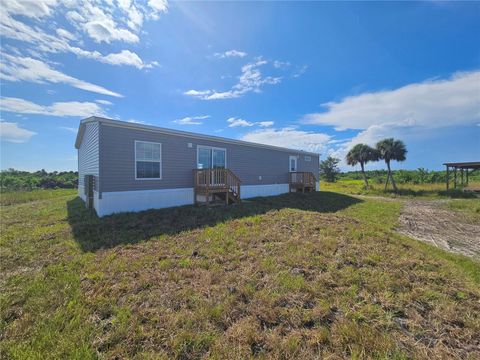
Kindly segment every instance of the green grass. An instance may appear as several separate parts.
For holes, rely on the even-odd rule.
[[[73,195],[77,193],[77,189],[51,189],[47,190],[41,189],[43,190],[23,191],[0,192],[0,206],[11,205],[34,201],[39,200],[49,199],[57,197],[62,197],[69,196]]]
[[[465,217],[467,221],[474,223],[480,223],[480,200],[474,200],[476,201],[468,200],[464,200],[457,199],[448,202],[445,205],[446,208],[457,212],[461,214]]]
[[[425,184],[397,184],[398,190],[396,193],[391,186],[386,190],[384,190],[384,184],[379,184],[374,182],[370,182],[370,189],[366,191],[363,180],[339,180],[333,183],[321,181],[321,189],[325,191],[330,191],[355,195],[365,195],[391,197],[417,197],[433,199],[434,198],[468,198],[466,199],[476,198],[475,194],[458,190],[452,190],[446,191],[445,184],[441,183]],[[472,183],[471,187],[479,187],[479,184]]]
[[[89,212],[75,196],[52,192],[50,198],[37,198],[1,207],[0,357],[13,359],[104,358],[214,359],[235,358],[399,358],[479,358],[477,336],[480,331],[480,264],[467,258],[451,254],[397,234],[394,230],[401,207],[399,202],[356,198],[332,192],[287,195],[254,200],[237,206],[207,208],[185,207],[111,216],[100,219]],[[459,203],[453,207],[470,208]]]

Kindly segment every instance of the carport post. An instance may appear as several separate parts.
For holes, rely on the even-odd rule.
[[[454,189],[458,188],[457,187],[457,167],[454,167]]]
[[[449,167],[450,166],[446,165],[446,188],[448,192],[449,189]]]

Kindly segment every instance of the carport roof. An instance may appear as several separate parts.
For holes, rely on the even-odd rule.
[[[452,162],[444,163],[443,165],[450,167],[453,167],[467,169],[480,169],[480,161],[475,161],[477,162]]]

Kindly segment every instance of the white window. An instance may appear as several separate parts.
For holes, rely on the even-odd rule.
[[[296,172],[297,170],[297,157],[295,156],[289,156],[289,171],[292,172]]]
[[[311,160],[311,156],[305,156],[304,159],[306,162],[310,162]]]
[[[199,169],[222,168],[226,168],[226,149],[222,148],[211,147],[205,146],[197,146],[197,168]]]
[[[162,172],[161,159],[161,143],[157,143],[141,141],[135,141],[135,178],[138,180],[161,179]]]

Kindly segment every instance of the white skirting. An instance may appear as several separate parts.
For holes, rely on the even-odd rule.
[[[266,185],[245,185],[241,186],[241,198],[249,198],[267,196],[273,196],[278,195],[289,192],[289,184],[270,184]]]
[[[133,191],[107,192],[102,192],[102,199],[98,200],[99,209],[96,208],[98,216],[102,216],[122,212],[133,212],[151,209],[157,209],[184,205],[193,204],[193,188],[180,188],[176,189],[142,190]]]
[[[176,189],[144,190],[131,191],[109,192],[103,192],[101,200],[95,190],[94,207],[99,217],[122,212],[133,212],[151,209],[158,209],[193,204],[194,202],[194,193],[193,188],[180,188]],[[289,191],[289,184],[269,184],[267,185],[245,185],[241,186],[241,198],[243,199],[255,197],[280,195]],[[78,195],[85,201],[84,188],[79,186]]]

